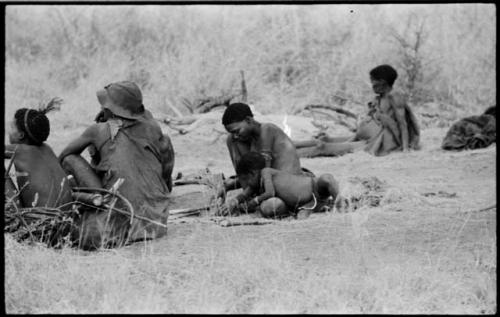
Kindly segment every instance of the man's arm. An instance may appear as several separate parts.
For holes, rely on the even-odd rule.
[[[409,148],[409,139],[408,128],[405,113],[405,104],[406,102],[402,96],[398,95],[394,95],[392,100],[394,108],[396,120],[398,124],[401,135],[402,149],[406,152]]]
[[[96,123],[85,130],[82,135],[77,138],[71,142],[64,148],[59,156],[59,161],[62,162],[65,157],[72,154],[76,154],[78,155],[89,145],[94,143],[98,133],[98,127]]]
[[[172,173],[175,159],[173,146],[170,139],[168,135],[162,134],[160,141],[160,150],[162,170],[162,177],[165,181],[169,190],[172,191]]]

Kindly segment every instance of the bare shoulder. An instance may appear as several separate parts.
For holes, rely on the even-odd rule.
[[[275,136],[278,137],[284,136],[286,135],[282,129],[275,124],[273,123],[262,123],[261,126],[261,130],[262,134]]]
[[[393,104],[396,108],[404,107],[406,105],[407,101],[407,96],[403,93],[399,92],[395,92],[390,94],[391,99]]]
[[[16,157],[19,158],[25,155],[31,155],[38,151],[38,146],[36,146],[25,144],[10,144],[5,146],[5,151],[15,152]]]

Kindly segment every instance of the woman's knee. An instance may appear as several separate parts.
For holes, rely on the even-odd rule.
[[[281,199],[276,197],[272,197],[264,201],[260,204],[260,208],[262,216],[267,218],[270,217],[274,217],[281,216],[287,213],[288,213],[288,209],[285,203]]]

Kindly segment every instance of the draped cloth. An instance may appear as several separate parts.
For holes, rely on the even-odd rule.
[[[441,147],[445,150],[459,150],[484,148],[496,142],[496,119],[493,115],[483,114],[484,115],[466,117],[453,124],[448,131],[443,140]]]
[[[162,176],[162,169],[160,147],[161,130],[154,121],[144,118],[132,121],[110,120],[106,123],[110,130],[110,138],[97,150],[100,154],[100,161],[96,167],[98,173],[103,174],[102,181],[104,188],[109,189],[119,178],[123,178],[124,182],[119,189],[119,193],[129,200],[134,208],[135,214],[146,217],[152,220],[165,224],[168,217],[168,187]],[[156,238],[166,234],[166,229],[143,220],[134,219],[129,232],[128,239],[132,241],[147,238]]]

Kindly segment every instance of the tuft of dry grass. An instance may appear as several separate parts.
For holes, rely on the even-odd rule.
[[[170,240],[148,242],[116,250],[88,253],[71,249],[56,251],[36,245],[17,244],[9,235],[5,235],[6,310],[10,313],[400,313],[493,313],[496,309],[496,235],[486,223],[494,218],[494,213],[459,217],[451,223],[445,216],[424,220],[423,215],[398,217],[399,213],[383,216],[374,210],[319,218],[314,216],[302,224],[292,221],[257,229],[228,228],[223,230],[219,227],[196,223],[180,237],[178,230],[186,230],[186,225],[171,227]],[[314,226],[316,234],[310,239],[302,240],[302,226]],[[311,242],[324,250],[322,254],[309,251]],[[474,243],[465,238],[474,233],[478,239]],[[436,225],[444,229],[436,233]],[[383,223],[391,217],[392,224]]]

